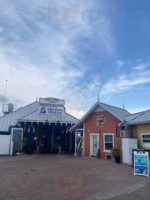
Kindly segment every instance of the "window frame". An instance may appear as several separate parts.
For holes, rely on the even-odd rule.
[[[120,133],[120,138],[125,138],[125,130],[121,130]]]
[[[114,133],[104,133],[103,136],[103,148],[104,152],[111,152],[111,150],[109,150],[105,149],[105,136],[107,135],[111,135],[113,139],[113,142],[112,143],[114,148]]]
[[[150,147],[150,141],[149,143],[147,142],[143,142],[143,135],[149,135],[150,137],[150,132],[148,133],[141,133],[141,142],[143,147]]]

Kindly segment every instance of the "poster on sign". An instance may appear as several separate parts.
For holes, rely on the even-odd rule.
[[[135,151],[134,154],[134,175],[138,175],[145,176],[149,177],[149,156],[148,152],[144,152],[140,151],[140,152]]]

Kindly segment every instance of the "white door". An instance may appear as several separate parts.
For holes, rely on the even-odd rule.
[[[91,134],[90,137],[90,156],[97,156],[98,151],[99,147],[99,134]]]

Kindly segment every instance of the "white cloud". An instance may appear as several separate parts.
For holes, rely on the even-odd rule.
[[[86,111],[80,110],[81,111],[73,110],[68,110],[68,113],[72,115],[78,117],[76,118],[80,119],[85,115]]]
[[[137,86],[145,84],[150,83],[150,70],[148,69],[143,70],[145,69],[142,68],[142,71],[138,69],[142,67],[141,66],[145,66],[143,63],[143,65],[139,65],[139,68],[138,67],[136,71],[132,71],[131,70],[130,74],[125,74],[119,75],[119,77],[110,80],[104,84],[101,90],[101,95],[106,95],[114,93],[120,93],[124,91],[129,90],[134,87]],[[135,70],[135,68],[133,69]]]
[[[136,70],[142,71],[149,67],[150,67],[150,63],[149,62],[147,63],[143,63],[136,66],[133,68]]]
[[[131,113],[134,114],[135,113],[142,112],[150,109],[150,107],[139,107],[137,108],[130,108],[126,109]]]
[[[118,68],[121,69],[123,67],[124,63],[122,60],[118,60],[117,63]]]
[[[60,98],[68,98],[68,94],[72,94],[76,88],[80,97],[78,104],[82,103],[80,109],[77,104],[78,103],[72,104],[76,98],[73,94],[69,96],[70,101],[66,102],[68,106],[68,110],[84,110],[83,100],[87,94],[89,98],[93,98],[92,93],[97,86],[98,82],[97,78],[89,82],[89,87],[86,87],[86,93],[82,85],[86,86],[87,82],[83,80],[88,70],[84,67],[84,65],[80,60],[80,55],[82,52],[76,44],[76,41],[80,42],[80,37],[84,37],[92,39],[95,34],[95,27],[100,26],[99,34],[97,33],[98,41],[103,53],[112,54],[114,53],[114,42],[111,33],[109,23],[109,15],[107,9],[103,8],[102,2],[98,2],[86,1],[86,5],[82,0],[77,2],[73,1],[61,1],[47,0],[43,1],[39,0],[35,2],[34,0],[28,1],[22,0],[10,1],[6,0],[5,2],[0,2],[0,95],[3,95],[6,78],[8,81],[7,95],[9,102],[22,106],[35,100],[37,95],[39,97],[52,96]],[[79,116],[78,111],[75,115]]]

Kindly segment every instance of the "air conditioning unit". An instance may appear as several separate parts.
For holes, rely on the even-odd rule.
[[[14,108],[14,105],[10,103],[8,104],[3,104],[2,111],[5,115],[6,114],[13,112]]]
[[[125,137],[125,131],[123,130],[121,131],[120,132],[120,137],[123,138]]]

